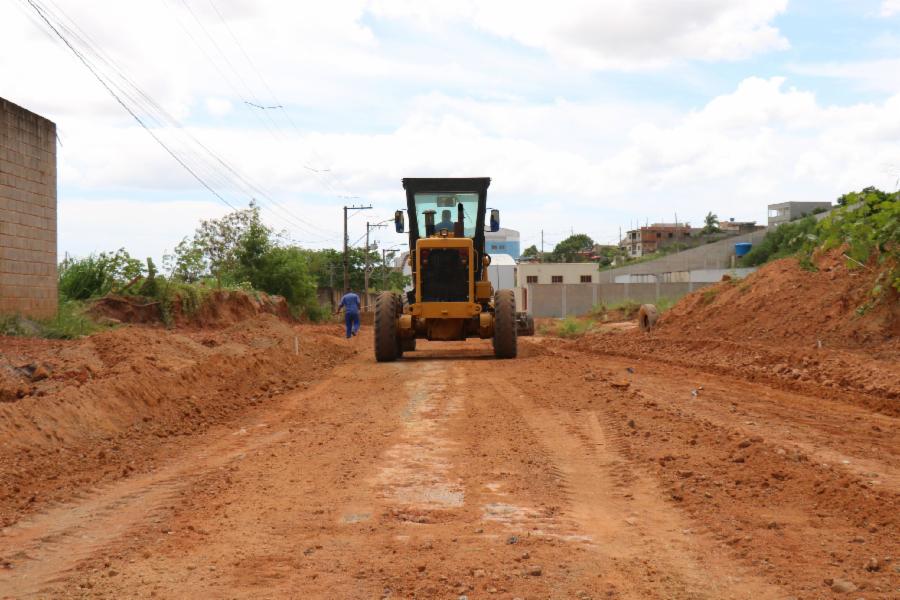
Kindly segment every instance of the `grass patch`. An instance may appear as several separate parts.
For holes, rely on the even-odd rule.
[[[88,335],[112,328],[112,326],[98,323],[86,315],[84,302],[69,300],[60,300],[57,316],[49,319],[30,319],[16,315],[8,315],[0,317],[0,334],[23,337],[33,337],[51,339],[72,339]]]
[[[579,319],[572,317],[567,317],[559,323],[556,329],[556,334],[560,337],[568,339],[580,337],[590,330],[594,323],[591,319]]]
[[[703,290],[701,297],[702,303],[706,305],[710,304],[714,301],[717,296],[719,291],[718,288],[713,287],[709,289]]]
[[[666,297],[661,297],[654,303],[657,309],[660,314],[669,310],[676,304],[676,301],[670,298]]]
[[[641,304],[632,300],[625,300],[620,302],[611,304],[601,303],[593,307],[591,314],[593,316],[602,318],[612,313],[617,313],[626,319],[635,318],[639,309]]]

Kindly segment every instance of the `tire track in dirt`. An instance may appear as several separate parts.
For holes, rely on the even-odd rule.
[[[569,380],[572,393],[553,405],[538,397],[539,404],[582,414],[599,406],[599,418],[618,450],[658,485],[667,502],[706,538],[710,556],[723,556],[797,598],[830,596],[831,581],[853,581],[864,597],[893,598],[897,592],[895,554],[896,508],[897,419],[856,405],[747,382],[646,358],[633,360],[564,351],[558,354],[560,372],[536,375],[556,385],[557,380]],[[700,384],[704,387],[696,397],[689,392]]]
[[[453,377],[454,373],[439,369],[435,364],[427,364],[422,367],[416,378],[407,382],[406,389],[410,399],[401,416],[402,426],[401,440],[386,452],[373,486],[376,498],[393,507],[420,509],[451,509],[463,506],[465,494],[462,482],[450,477],[454,453],[459,453],[459,444],[447,436],[448,422],[461,413],[463,402],[462,395],[448,390],[447,378]]]
[[[182,458],[146,474],[137,475],[86,493],[77,502],[60,505],[34,515],[0,531],[0,547],[4,548],[4,558],[11,563],[11,568],[0,571],[0,597],[26,597],[42,594],[47,587],[64,579],[75,566],[125,536],[133,528],[149,521],[160,523],[165,521],[182,491],[204,474],[227,466],[242,459],[248,453],[282,441],[289,431],[270,424],[280,422],[279,415],[297,404],[301,397],[319,392],[323,383],[306,392],[285,396],[286,402],[269,414],[259,415],[238,429],[217,429],[186,448]]]
[[[720,559],[701,549],[707,541],[691,532],[689,521],[670,507],[654,481],[619,453],[609,440],[597,411],[568,412],[537,407],[511,382],[507,382],[520,411],[558,467],[565,482],[567,503],[561,521],[569,524],[570,532],[562,539],[588,541],[592,551],[601,554],[613,564],[617,573],[606,575],[626,598],[781,598],[780,591],[758,580],[730,561]]]

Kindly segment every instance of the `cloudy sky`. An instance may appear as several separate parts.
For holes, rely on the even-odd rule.
[[[502,211],[503,226],[521,230],[523,244],[539,243],[543,228],[548,248],[574,230],[610,244],[635,222],[685,220],[698,225],[708,210],[726,218],[765,221],[767,203],[791,200],[833,200],[841,193],[870,185],[895,190],[900,173],[900,0],[558,0],[551,2],[500,0],[340,0],[333,2],[241,0],[148,0],[139,3],[108,0],[31,0],[152,132],[145,131],[45,23],[28,0],[0,2],[0,96],[56,121],[59,132],[59,251],[80,255],[124,246],[139,256],[160,256],[195,228],[201,218],[218,216],[256,196],[268,222],[305,246],[340,246],[342,205],[353,202],[375,206],[350,220],[351,243],[365,234],[365,222],[387,219],[405,204],[400,179],[406,176],[491,176],[489,203]],[[382,229],[377,236],[385,247],[401,242],[403,237]]]

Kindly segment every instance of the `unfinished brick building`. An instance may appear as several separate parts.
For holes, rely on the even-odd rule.
[[[54,123],[0,97],[0,314],[16,314],[37,318],[55,316],[57,309],[57,198],[56,127]]]

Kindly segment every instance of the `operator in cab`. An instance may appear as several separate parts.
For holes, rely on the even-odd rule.
[[[452,219],[452,213],[450,209],[446,209],[442,211],[441,217],[441,221],[435,226],[435,231],[439,232],[443,229],[447,229],[448,231],[453,232],[454,230],[454,223]]]
[[[336,316],[343,307],[345,314],[346,336],[347,339],[357,335],[360,327],[360,299],[358,295],[349,290],[346,291],[334,313]]]

